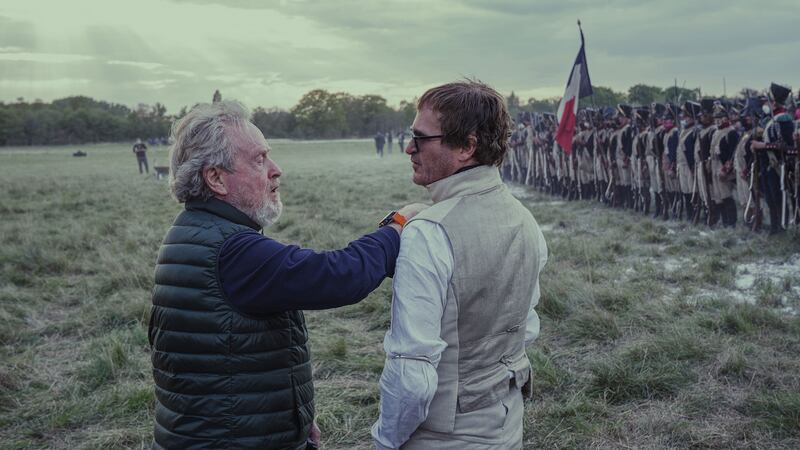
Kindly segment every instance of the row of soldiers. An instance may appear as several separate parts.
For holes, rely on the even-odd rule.
[[[767,214],[771,233],[780,233],[792,224],[800,225],[800,167],[798,125],[785,107],[792,93],[788,87],[773,83],[767,95],[749,97],[737,102],[706,98],[699,102],[687,101],[680,105],[655,103],[645,108],[621,104],[614,108],[586,109],[579,111],[571,151],[565,152],[555,140],[557,121],[553,114],[530,114],[522,117],[511,138],[512,150],[504,163],[503,174],[507,180],[534,186],[543,191],[570,199],[594,199],[614,207],[625,208],[658,218],[691,221],[713,227],[720,225],[735,227],[739,216],[754,230],[758,230]]]

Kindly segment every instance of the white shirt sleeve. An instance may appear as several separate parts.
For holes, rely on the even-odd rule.
[[[391,312],[391,325],[384,338],[384,349],[387,356],[380,382],[380,417],[370,430],[377,449],[398,449],[426,418],[438,384],[437,367],[446,344],[440,337],[441,321],[447,296],[448,285],[453,272],[453,254],[448,238],[440,225],[418,219],[408,224],[401,235],[401,245],[393,280],[393,296]]]
[[[539,259],[538,272],[536,275],[536,283],[533,292],[530,307],[527,318],[525,337],[525,347],[529,346],[539,335],[540,325],[539,317],[534,308],[537,306],[540,298],[540,275],[548,259],[548,251],[546,243],[541,230],[537,227],[537,248],[539,251]]]

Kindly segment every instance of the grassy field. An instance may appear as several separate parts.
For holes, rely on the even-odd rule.
[[[641,218],[586,202],[565,203],[517,186],[513,190],[533,212],[544,231],[552,255],[542,277],[542,335],[529,352],[535,368],[535,398],[526,408],[525,448],[800,448],[800,236],[796,231],[772,239],[741,230],[706,231],[684,225]],[[165,231],[181,207],[169,198],[166,182],[139,175],[128,145],[84,146],[87,158],[72,158],[73,148],[0,149],[0,374],[0,448],[149,448],[152,430],[153,391],[146,334],[155,255]],[[337,248],[371,229],[385,212],[406,203],[429,199],[424,189],[411,185],[408,159],[397,152],[378,161],[369,141],[335,142],[273,142],[274,157],[284,171],[282,190],[284,216],[267,234],[280,240],[320,249]],[[369,448],[369,427],[379,411],[377,382],[383,363],[382,338],[389,322],[390,283],[386,282],[362,303],[339,310],[307,313],[315,373],[318,415],[326,448]],[[150,152],[150,162],[166,163],[165,147]]]

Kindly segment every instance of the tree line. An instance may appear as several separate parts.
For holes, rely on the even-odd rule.
[[[620,92],[604,86],[593,86],[593,95],[580,100],[581,107],[613,107],[621,103],[626,103],[634,105],[648,105],[654,102],[664,103],[669,102],[675,103],[690,100],[698,100],[702,97],[700,88],[689,89],[675,86],[664,88],[643,84],[637,84],[630,87],[627,92]],[[545,112],[556,113],[561,97],[555,97],[543,99],[530,98],[524,103],[513,92],[505,99],[512,117],[517,117],[520,113],[531,112]]]
[[[29,103],[20,98],[14,103],[0,103],[0,146],[20,145],[75,144],[98,142],[117,142],[166,137],[174,120],[183,116],[189,110],[186,106],[171,116],[162,104],[149,105],[141,104],[134,109],[124,105],[96,100],[82,95],[55,100],[50,103],[39,101]],[[378,95],[355,96],[347,93],[316,89],[306,93],[290,110],[258,107],[253,110],[252,119],[268,138],[325,139],[359,137],[372,137],[376,132],[397,131],[407,128],[414,119],[416,100],[403,101],[396,107],[389,106],[384,98]],[[700,90],[674,87],[662,88],[638,83],[626,92],[619,92],[607,87],[595,86],[593,97],[581,100],[582,105],[602,107],[619,103],[646,104],[657,102],[696,99],[700,98]],[[543,99],[530,98],[524,103],[512,92],[506,99],[513,118],[522,112],[556,112],[560,98],[556,97]]]

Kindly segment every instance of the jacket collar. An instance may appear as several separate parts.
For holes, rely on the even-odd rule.
[[[202,211],[210,213],[235,223],[249,227],[260,232],[262,227],[243,212],[232,205],[215,197],[205,200],[190,200],[185,203],[185,209],[189,211]]]
[[[462,172],[457,173],[426,186],[434,202],[435,203],[452,198],[457,197],[481,193],[492,189],[502,185],[502,181],[500,177],[499,169],[495,166],[481,165]]]

